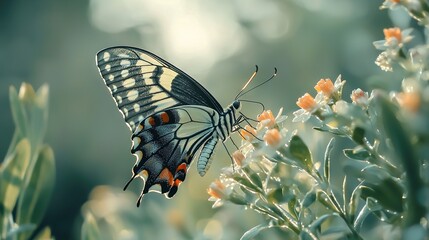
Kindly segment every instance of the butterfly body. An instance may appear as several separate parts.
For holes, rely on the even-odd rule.
[[[112,47],[100,51],[97,55],[97,64],[101,74],[127,124],[132,132],[132,147],[131,151],[137,158],[133,171],[132,177],[125,187],[134,179],[139,176],[144,179],[145,185],[138,201],[138,205],[143,195],[150,191],[152,186],[160,185],[160,192],[170,198],[174,196],[180,184],[185,180],[187,171],[196,154],[200,151],[197,163],[198,173],[203,176],[209,168],[210,162],[215,146],[219,140],[226,141],[232,132],[236,130],[240,121],[240,103],[237,99],[224,110],[209,92],[190,76],[154,54],[140,49],[129,47]]]

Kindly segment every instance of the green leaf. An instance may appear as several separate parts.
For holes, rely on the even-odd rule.
[[[288,202],[288,209],[291,214],[296,218],[294,219],[297,219],[299,214],[297,213],[296,208],[297,200],[295,196],[294,198],[293,198],[289,201]]]
[[[406,180],[408,192],[406,200],[408,204],[408,209],[406,217],[406,226],[410,226],[420,224],[420,220],[425,217],[425,208],[422,203],[418,198],[420,192],[424,187],[423,183],[420,177],[420,162],[413,148],[410,137],[404,128],[402,123],[398,118],[395,112],[397,112],[393,105],[389,101],[385,96],[378,96],[377,99],[379,103],[379,108],[381,112],[381,116],[380,118],[387,136],[390,140],[398,160],[401,161],[406,173]]]
[[[14,208],[22,187],[25,174],[30,162],[30,156],[31,148],[28,139],[22,139],[17,145],[13,153],[7,157],[1,168],[0,173],[0,233],[5,235],[6,231],[5,229],[8,225],[9,217]],[[1,235],[0,238],[4,237],[4,235]]]
[[[359,201],[361,198],[361,194],[360,185],[356,186],[358,187],[355,187],[350,197],[349,208],[348,206],[347,212],[348,220],[349,218],[350,222],[354,222],[355,218],[355,217],[357,214],[357,210],[359,205]]]
[[[377,204],[375,200],[371,198],[367,198],[364,206],[360,211],[354,223],[354,227],[358,233],[364,221],[369,214],[373,212],[382,210],[382,209],[381,205]]]
[[[250,229],[244,233],[240,240],[252,240],[256,238],[260,233],[262,231],[267,229],[276,228],[283,230],[288,228],[284,226],[275,225],[271,224],[260,224]]]
[[[242,177],[238,175],[234,175],[233,178],[235,181],[247,189],[254,192],[261,192],[261,190],[256,187],[248,178]]]
[[[332,138],[331,139],[328,144],[325,151],[324,158],[324,177],[329,184],[330,182],[330,172],[331,154],[334,144],[335,140],[336,139]]]
[[[357,143],[360,145],[362,145],[364,144],[365,130],[363,128],[359,127],[355,127],[352,134],[352,139]]]
[[[86,240],[103,239],[100,237],[102,237],[100,232],[98,224],[96,220],[92,214],[88,212],[89,213],[86,213],[84,220],[84,222],[81,229],[81,238],[82,240]]]
[[[338,136],[345,137],[344,133],[337,129],[328,127],[329,126],[325,125],[321,127],[315,127],[312,129],[323,132],[328,132]]]
[[[304,165],[308,171],[311,171],[313,164],[311,154],[307,146],[304,142],[298,135],[294,135],[291,139],[289,146],[290,152],[293,157],[301,161]]]
[[[316,233],[319,232],[322,226],[322,225],[325,221],[335,217],[338,217],[339,219],[339,215],[336,213],[330,213],[328,214],[322,215],[312,222],[308,228],[312,233]],[[349,229],[344,229],[347,230]]]
[[[43,85],[43,86],[39,88],[36,94],[35,98],[31,104],[29,104],[30,108],[29,111],[31,118],[29,122],[29,131],[28,136],[32,145],[33,146],[37,147],[41,144],[45,134],[47,127],[48,112],[48,108],[47,104],[48,100],[49,90],[47,85]]]
[[[369,197],[376,199],[379,203],[381,205],[386,209],[395,212],[400,213],[404,211],[403,204],[403,200],[404,190],[396,181],[391,178],[386,178],[379,182],[375,184],[371,182],[365,182],[360,186],[361,190],[361,196],[365,199]]]
[[[10,231],[7,232],[7,236],[6,239],[16,239],[16,236],[23,233],[30,232],[30,233],[36,229],[37,227],[37,225],[33,224],[23,224],[25,225],[21,225],[11,228]]]
[[[17,217],[16,222],[19,224],[23,224],[32,223],[38,225],[41,221],[47,208],[53,191],[55,180],[55,169],[54,154],[52,150],[49,146],[45,145],[39,152],[37,159],[31,173],[26,174],[31,175],[28,183],[23,190],[19,200],[17,211]],[[28,232],[19,236],[19,240],[27,239],[32,234]]]
[[[23,138],[22,137],[27,135],[27,130],[28,126],[27,121],[27,115],[25,111],[24,107],[19,98],[18,94],[16,90],[12,85],[9,89],[9,95],[11,107],[11,110],[14,123],[15,123],[16,129],[18,131],[19,139]],[[12,150],[14,149],[9,149]]]
[[[285,203],[294,198],[294,194],[293,193],[287,186],[283,186],[272,190],[267,194],[267,197],[268,201],[275,203],[281,203],[279,204]]]
[[[311,191],[307,193],[301,203],[302,208],[307,208],[315,202],[316,198],[316,194],[312,189]]]
[[[53,239],[51,235],[51,231],[49,227],[46,227],[44,228],[36,235],[34,239],[37,240],[44,240]]]
[[[344,149],[343,152],[346,157],[353,160],[367,160],[370,156],[370,155],[365,149],[359,148],[357,149]]]

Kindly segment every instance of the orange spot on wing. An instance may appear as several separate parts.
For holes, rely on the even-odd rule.
[[[172,174],[168,168],[164,168],[161,172],[158,177],[161,179],[163,179],[167,181],[169,186],[173,185],[173,176]]]
[[[168,123],[170,119],[168,113],[164,112],[160,114],[161,122],[165,124],[166,123]]]
[[[151,126],[155,126],[155,118],[153,117],[149,117],[148,121]]]
[[[176,173],[180,171],[181,170],[183,170],[185,173],[187,169],[186,165],[187,166],[185,163],[183,163],[177,167],[176,172]]]
[[[177,186],[177,187],[183,182],[181,180],[177,179],[175,180],[174,181],[173,186]]]

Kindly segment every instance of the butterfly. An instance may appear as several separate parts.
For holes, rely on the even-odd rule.
[[[238,130],[244,118],[240,111],[242,103],[236,98],[227,108],[222,108],[216,99],[201,85],[186,73],[154,54],[141,49],[125,46],[107,48],[97,53],[96,62],[101,75],[112,96],[132,133],[132,144],[131,153],[137,157],[136,162],[132,170],[132,176],[125,186],[124,191],[136,177],[141,177],[144,181],[144,186],[137,202],[138,207],[144,195],[149,192],[154,185],[160,185],[160,192],[170,199],[177,193],[179,185],[185,180],[190,165],[198,151],[197,171],[203,177],[209,168],[214,149],[219,140],[226,141],[232,133]]]

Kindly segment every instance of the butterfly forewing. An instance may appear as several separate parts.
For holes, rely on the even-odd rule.
[[[133,132],[136,126],[144,118],[152,114],[174,106],[185,105],[197,105],[206,106],[214,109],[219,112],[223,111],[220,105],[214,98],[214,97],[197,82],[185,73],[157,56],[149,52],[140,49],[128,47],[115,47],[102,50],[97,55],[97,64],[100,72],[126,122]]]

